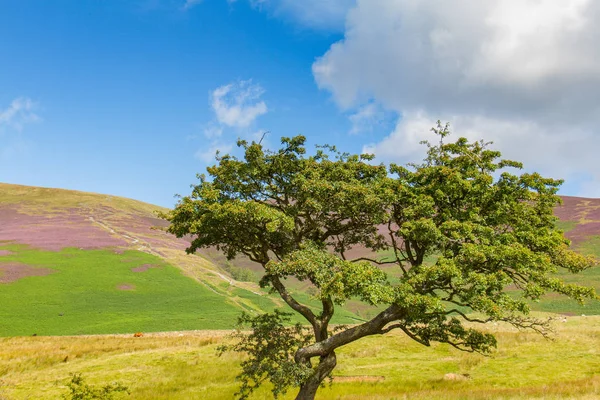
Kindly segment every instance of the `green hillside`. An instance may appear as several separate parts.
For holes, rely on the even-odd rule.
[[[232,329],[242,311],[253,313],[267,311],[285,305],[281,300],[258,287],[259,274],[248,269],[246,264],[227,263],[220,259],[215,263],[209,255],[187,255],[184,250],[188,243],[158,229],[165,224],[153,213],[164,209],[130,199],[75,191],[0,184],[0,305],[0,336],[57,335],[169,331],[205,329]],[[345,310],[338,318],[338,323],[351,323],[359,320],[355,314]]]
[[[4,246],[3,249],[13,251],[13,255],[3,256],[2,265],[34,265],[36,269],[43,269],[48,275],[24,277],[13,282],[5,283],[0,287],[0,336],[27,335],[60,335],[162,331],[168,330],[216,329],[229,328],[242,308],[252,311],[260,310],[253,304],[259,304],[268,309],[274,307],[274,302],[267,301],[251,302],[262,298],[250,299],[247,306],[231,298],[225,299],[208,287],[184,276],[181,271],[155,256],[132,250],[117,254],[109,250],[89,250],[67,249],[57,252],[43,251],[16,246]]]

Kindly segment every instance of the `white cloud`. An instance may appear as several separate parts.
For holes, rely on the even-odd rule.
[[[213,110],[219,123],[231,127],[245,128],[249,126],[260,116],[266,113],[268,110],[265,102],[260,99],[264,92],[263,88],[257,84],[253,84],[250,79],[245,81],[240,81],[219,87],[212,92],[211,97],[211,102]]]
[[[491,118],[479,115],[450,115],[432,116],[421,110],[405,113],[398,122],[393,132],[381,141],[364,147],[362,151],[377,154],[379,159],[389,161],[418,162],[424,157],[426,149],[419,142],[423,140],[438,141],[430,131],[439,119],[449,122],[452,130],[457,136],[463,136],[473,141],[480,140],[495,142],[493,147],[501,151],[504,159],[527,160],[526,168],[536,170],[543,169],[546,173],[558,178],[567,178],[581,171],[596,171],[598,147],[588,145],[593,139],[593,134],[589,132],[582,132],[574,128],[558,126],[553,128],[528,120]],[[535,151],[542,146],[544,151]]]
[[[416,144],[428,135],[429,129],[437,119],[450,121],[457,135],[494,141],[507,157],[520,160],[542,172],[560,177],[591,174],[595,181],[587,186],[600,185],[600,177],[595,174],[597,152],[600,148],[600,98],[597,94],[600,90],[600,26],[594,22],[600,17],[600,2],[589,0],[358,0],[357,5],[347,13],[345,37],[314,63],[313,72],[319,87],[329,90],[342,109],[356,109],[371,102],[376,102],[402,116],[395,129],[387,138],[368,147],[383,157],[397,161],[414,160],[421,148]],[[592,193],[583,187],[582,194]]]
[[[7,127],[20,131],[25,124],[40,121],[40,118],[34,111],[37,107],[36,103],[29,98],[25,97],[20,97],[13,100],[8,107],[4,109],[0,109],[0,128]]]
[[[215,119],[204,125],[203,130],[203,135],[206,140],[207,144],[196,152],[195,157],[206,164],[212,163],[215,159],[215,155],[218,150],[222,154],[229,153],[235,148],[235,144],[238,138],[257,141],[261,139],[263,131],[256,131],[254,126],[256,119],[268,111],[266,104],[261,98],[265,89],[249,80],[230,83],[219,87],[212,91],[210,95],[210,101],[211,107],[215,114]]]

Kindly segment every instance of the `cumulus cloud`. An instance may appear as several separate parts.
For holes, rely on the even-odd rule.
[[[512,119],[488,117],[481,115],[431,115],[422,109],[403,114],[391,134],[379,142],[364,146],[363,151],[377,154],[381,160],[390,161],[418,162],[424,158],[426,148],[419,143],[423,140],[436,141],[437,139],[430,131],[439,118],[450,123],[452,131],[473,141],[478,140],[492,141],[494,147],[502,152],[505,157],[517,160],[526,160],[528,169],[542,170],[556,177],[570,177],[581,171],[596,171],[596,155],[598,148],[587,145],[594,140],[592,132],[573,130],[566,133],[559,127],[552,127],[526,119]],[[544,151],[535,151],[542,145]],[[557,160],[557,154],[561,154],[561,159]],[[538,153],[533,157],[532,152]]]
[[[600,89],[600,25],[594,23],[600,15],[600,3],[589,0],[358,0],[356,6],[347,13],[344,39],[332,45],[328,51],[312,65],[318,87],[329,90],[342,109],[359,109],[365,104],[376,102],[401,116],[394,131],[386,138],[366,147],[382,157],[402,162],[415,159],[421,149],[417,142],[425,138],[437,119],[450,121],[457,135],[494,141],[507,157],[521,160],[543,172],[566,178],[570,175],[592,174],[596,184],[600,186],[600,176],[595,175],[596,153],[600,146],[600,101],[597,94]],[[592,193],[585,188],[591,185],[582,185],[582,194]]]
[[[0,127],[8,127],[20,131],[26,123],[39,122],[40,118],[35,112],[37,104],[27,97],[20,97],[13,100],[8,107],[4,109],[0,109]]]
[[[219,87],[212,92],[211,97],[211,104],[214,112],[219,123],[231,127],[245,128],[249,126],[260,116],[268,112],[265,102],[260,99],[265,90],[258,84],[253,84],[251,80],[245,81],[240,81]]]

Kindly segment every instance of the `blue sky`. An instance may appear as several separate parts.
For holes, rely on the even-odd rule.
[[[203,172],[216,148],[229,152],[238,137],[252,140],[268,130],[267,143],[275,146],[281,136],[306,135],[310,144],[329,143],[351,152],[374,151],[381,161],[413,162],[422,155],[418,143],[437,119],[450,120],[458,135],[493,140],[503,152],[550,176],[567,178],[564,194],[600,196],[595,154],[600,148],[596,126],[599,51],[582,39],[599,31],[583,18],[594,4],[580,0],[565,0],[571,20],[561,20],[565,10],[546,1],[496,2],[496,7],[482,7],[472,19],[453,24],[453,14],[472,6],[469,0],[453,0],[449,9],[419,1],[419,19],[408,0],[342,0],[294,2],[290,0],[121,0],[87,1],[0,0],[0,149],[0,181],[4,182],[84,190],[124,196],[172,207],[174,193],[187,194],[197,172]],[[520,15],[535,26],[527,14],[540,15],[538,30],[528,32],[514,15]],[[588,71],[560,62],[567,55],[587,66]],[[541,46],[536,31],[544,33],[543,54],[529,50]],[[572,35],[570,43],[563,43],[565,35]],[[550,93],[561,100],[552,102]]]

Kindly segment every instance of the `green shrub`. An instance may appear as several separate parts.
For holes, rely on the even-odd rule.
[[[65,400],[108,400],[113,399],[116,394],[125,392],[125,393],[129,394],[128,388],[119,383],[108,384],[101,387],[96,387],[88,385],[80,373],[73,373],[71,380],[67,385],[69,392],[61,397]]]

